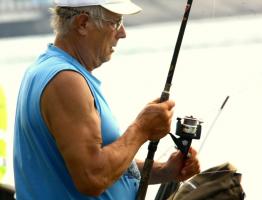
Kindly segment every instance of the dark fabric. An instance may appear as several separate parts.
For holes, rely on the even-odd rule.
[[[245,196],[244,191],[241,185],[241,174],[236,172],[236,168],[229,163],[224,163],[224,164],[211,168],[195,176],[181,186],[178,191],[169,197],[168,200],[243,200]]]
[[[2,184],[0,184],[0,200],[15,200],[14,195],[15,192],[13,187],[8,185]]]

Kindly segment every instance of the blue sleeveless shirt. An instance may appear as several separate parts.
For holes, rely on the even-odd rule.
[[[17,103],[15,123],[14,148],[14,168],[16,195],[17,200],[112,200],[134,200],[137,192],[139,181],[127,171],[114,184],[98,197],[93,197],[84,195],[78,192],[68,171],[62,156],[57,147],[55,140],[46,125],[41,114],[40,105],[41,96],[45,88],[55,75],[64,70],[71,70],[80,73],[85,79],[90,88],[95,100],[96,107],[100,115],[103,145],[107,145],[115,141],[121,135],[116,121],[100,89],[100,81],[90,73],[76,60],[68,54],[60,49],[50,44],[46,52],[38,58],[38,59],[26,72],[21,84]]]

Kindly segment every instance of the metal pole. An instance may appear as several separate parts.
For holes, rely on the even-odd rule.
[[[184,34],[188,19],[192,4],[193,0],[188,0],[187,3],[184,14],[181,24],[176,44],[171,62],[165,86],[160,98],[160,102],[163,102],[169,99],[169,93],[172,83],[172,81],[177,61]],[[154,161],[154,156],[158,146],[159,140],[155,141],[150,141],[148,148],[148,152],[146,160],[145,160],[142,172],[140,184],[138,191],[137,198],[137,200],[144,200],[145,198],[149,182],[150,176],[150,175]]]
[[[227,96],[223,102],[218,112],[211,125],[208,131],[207,132],[207,133],[198,151],[198,154],[200,154],[200,152],[201,152],[206,141],[211,132],[219,117],[223,110],[223,109],[227,102],[229,98],[229,96]]]

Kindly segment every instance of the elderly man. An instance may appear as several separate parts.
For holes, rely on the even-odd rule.
[[[18,98],[15,127],[14,152],[14,165],[16,194],[17,200],[85,200],[89,199],[110,200],[134,200],[138,189],[140,176],[139,170],[143,167],[143,162],[134,160],[135,155],[141,146],[148,140],[157,140],[169,133],[174,104],[171,100],[161,103],[156,100],[148,103],[124,133],[120,132],[118,125],[100,89],[100,82],[91,72],[105,62],[110,60],[119,39],[126,37],[125,29],[123,25],[123,15],[138,13],[141,9],[129,0],[56,0],[56,5],[53,11],[52,25],[56,34],[54,44],[49,44],[48,48],[26,72],[22,82]],[[192,157],[185,162],[180,152],[172,154],[167,162],[154,164],[150,183],[166,182],[174,179],[184,180],[199,172],[199,165],[195,151],[191,150]]]

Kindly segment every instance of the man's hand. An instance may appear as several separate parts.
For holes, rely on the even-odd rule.
[[[155,184],[168,182],[173,181],[184,181],[196,174],[200,173],[200,166],[199,161],[196,156],[197,155],[196,151],[192,148],[191,147],[189,151],[190,157],[185,160],[183,154],[179,151],[176,152],[171,154],[168,160],[164,163],[154,162],[154,164],[150,180],[150,184]],[[140,166],[144,165],[140,161],[139,166]]]
[[[160,139],[170,132],[170,128],[173,114],[173,110],[172,110],[175,105],[175,102],[171,100],[166,101],[161,103],[159,103],[159,99],[156,100],[148,104],[140,113],[137,117],[134,123],[134,125],[138,128],[140,133],[145,134],[146,138],[149,140],[158,140]]]
[[[166,175],[171,177],[171,178],[176,180],[179,181],[184,181],[196,174],[198,174],[200,171],[200,166],[199,161],[196,156],[197,154],[197,152],[192,148],[189,149],[189,155],[190,155],[185,161],[184,159],[184,155],[179,151],[175,153],[171,154],[171,155],[168,160],[163,167],[163,171]]]

